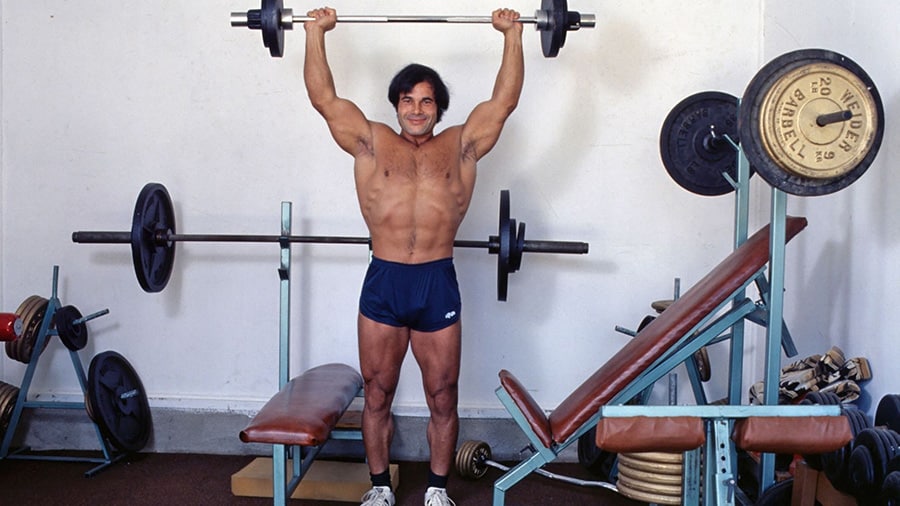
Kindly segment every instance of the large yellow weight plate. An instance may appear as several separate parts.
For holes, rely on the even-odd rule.
[[[871,164],[880,146],[884,131],[883,105],[873,82],[862,68],[846,57],[827,50],[809,49],[788,53],[777,58],[762,68],[748,86],[742,99],[739,117],[739,130],[741,146],[748,159],[762,177],[773,186],[789,193],[805,196],[826,194],[840,190],[859,178]]]
[[[879,119],[875,101],[862,80],[848,69],[830,62],[814,62],[792,70],[779,78],[767,93],[761,109],[760,134],[767,153],[789,172],[812,178],[834,178],[851,172],[872,148]]]

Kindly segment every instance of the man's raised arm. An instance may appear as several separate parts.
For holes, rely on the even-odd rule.
[[[519,13],[509,9],[497,9],[492,14],[493,27],[504,34],[504,45],[501,65],[494,86],[491,98],[475,107],[463,126],[462,135],[463,152],[467,156],[474,156],[477,161],[493,148],[499,138],[505,121],[517,106],[524,81],[524,63],[522,45],[522,23],[518,22]]]
[[[306,34],[306,48],[303,74],[307,91],[311,104],[325,119],[333,137],[340,147],[355,157],[363,151],[371,151],[371,129],[368,121],[360,109],[350,101],[337,96],[332,73],[327,61],[325,47],[325,32],[334,28],[337,19],[335,9],[321,8],[307,13],[315,19],[304,23]]]

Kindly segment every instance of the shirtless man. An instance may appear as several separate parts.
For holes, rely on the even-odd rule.
[[[354,157],[354,176],[360,210],[370,232],[373,258],[363,284],[358,321],[359,366],[365,383],[362,434],[373,487],[363,498],[363,505],[393,505],[395,501],[390,485],[389,449],[393,433],[391,407],[405,354],[410,346],[421,371],[424,391],[430,417],[426,433],[431,453],[429,480],[424,502],[428,506],[452,505],[445,490],[457,441],[459,422],[457,410],[461,341],[460,296],[452,260],[454,238],[469,206],[476,178],[476,162],[493,148],[505,122],[518,104],[524,73],[519,12],[501,8],[492,13],[492,26],[504,35],[503,57],[490,100],[477,104],[463,125],[452,126],[435,135],[434,129],[449,101],[447,90],[437,73],[427,67],[413,64],[400,71],[389,86],[389,99],[396,110],[400,134],[386,124],[369,121],[355,104],[337,95],[325,51],[325,33],[335,27],[336,11],[324,8],[308,12],[314,20],[306,22],[305,84],[312,106],[323,116],[338,146]]]

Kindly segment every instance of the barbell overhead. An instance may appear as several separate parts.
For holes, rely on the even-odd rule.
[[[594,14],[585,14],[575,11],[567,11],[567,0],[542,0],[541,8],[535,11],[534,17],[519,17],[519,22],[534,25],[536,30],[541,32],[542,51],[545,57],[555,57],[564,45],[567,32],[585,28],[593,28],[596,22]],[[295,15],[292,9],[283,7],[283,0],[261,0],[261,9],[254,9],[244,12],[232,12],[230,18],[232,27],[245,27],[256,30],[261,30],[264,46],[268,48],[272,57],[283,57],[285,30],[292,30],[295,23],[302,23],[313,19],[304,15]],[[337,17],[338,23],[462,23],[466,24],[491,23],[493,19],[489,16],[443,16],[352,15]]]
[[[133,214],[131,231],[78,231],[71,234],[74,243],[109,244],[130,244],[135,272],[141,287],[148,292],[158,292],[165,288],[174,267],[175,243],[181,242],[309,243],[326,244],[370,244],[370,238],[365,237],[290,235],[188,234],[176,234],[174,207],[167,189],[160,183],[147,183],[138,195]],[[501,190],[498,235],[488,237],[487,241],[458,240],[453,243],[456,248],[486,249],[489,253],[498,255],[498,300],[506,301],[508,275],[519,270],[524,252],[564,254],[587,254],[589,249],[588,243],[564,241],[524,240],[525,223],[518,223],[509,217],[509,190]]]

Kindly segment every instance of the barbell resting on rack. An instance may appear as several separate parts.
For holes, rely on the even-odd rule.
[[[567,10],[567,0],[542,0],[541,9],[536,10],[534,17],[519,17],[519,23],[534,24],[536,31],[541,32],[542,51],[545,57],[555,57],[564,45],[567,32],[596,26],[595,15]],[[294,23],[301,23],[313,19],[307,16],[293,15],[293,9],[283,7],[283,0],[261,0],[261,8],[242,12],[232,12],[230,18],[232,27],[245,27],[256,30],[261,30],[264,46],[268,48],[272,57],[283,57],[284,45],[284,31],[293,29]],[[344,23],[492,23],[491,16],[426,16],[356,15],[354,16],[339,16],[336,21]]]
[[[113,244],[131,244],[135,272],[141,287],[148,292],[159,292],[166,286],[174,266],[175,242],[245,242],[268,243],[370,244],[369,237],[252,235],[222,234],[176,234],[174,207],[167,189],[160,183],[148,183],[142,189],[137,199],[132,219],[132,231],[111,232],[105,231],[78,231],[71,234],[74,243]],[[589,247],[588,243],[563,241],[525,240],[525,223],[518,223],[509,216],[510,207],[509,190],[501,190],[498,235],[488,237],[488,241],[458,240],[454,242],[454,247],[487,249],[489,253],[498,255],[497,284],[498,300],[505,301],[507,297],[508,275],[519,270],[524,252],[567,254],[587,254]]]

